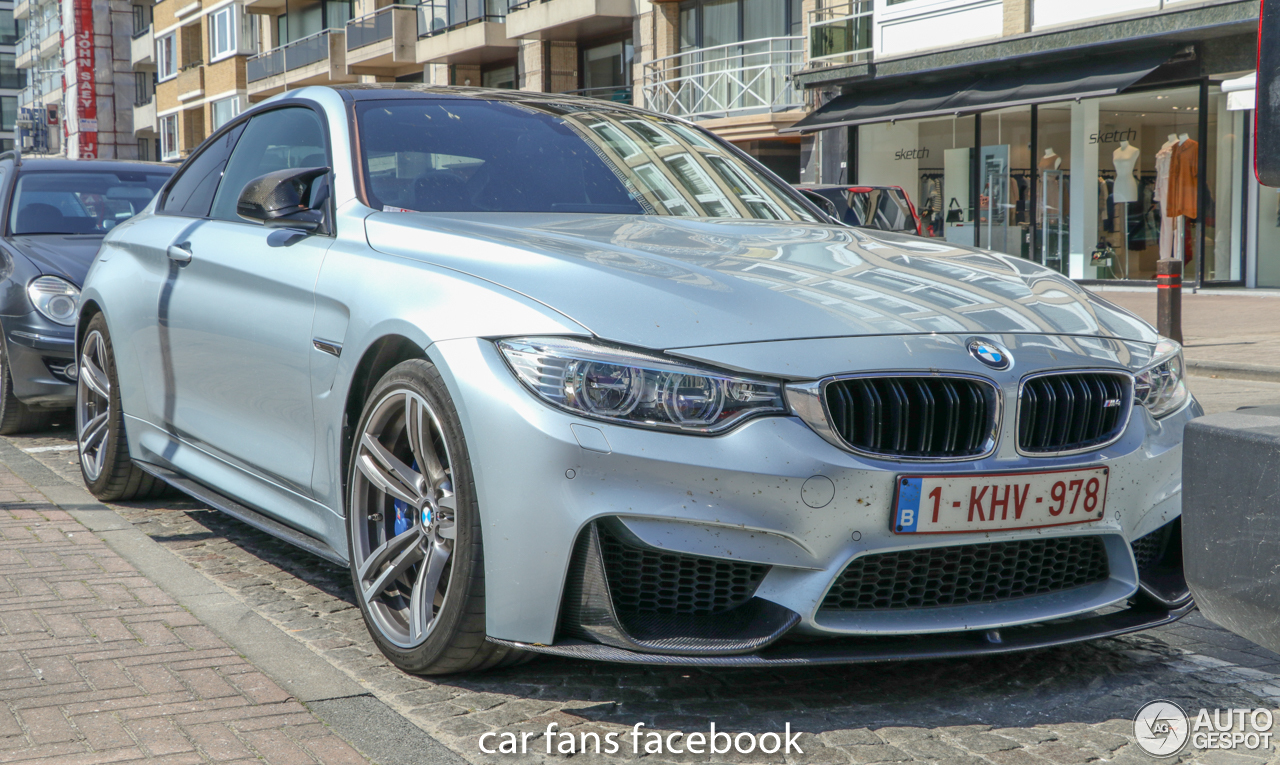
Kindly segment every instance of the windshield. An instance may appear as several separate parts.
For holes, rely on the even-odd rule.
[[[791,190],[778,184],[713,139],[682,124],[636,112],[595,105],[413,99],[402,101],[363,102],[357,113],[368,201],[376,208],[430,212],[545,212],[653,215],[816,221]]]
[[[172,173],[172,169],[159,167],[137,171],[49,172],[27,172],[19,175],[10,209],[10,230],[13,235],[58,234],[102,234],[141,211],[151,200]]]

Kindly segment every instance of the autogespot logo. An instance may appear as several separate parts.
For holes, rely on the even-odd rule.
[[[1188,719],[1183,709],[1173,702],[1159,700],[1146,703],[1134,717],[1134,734],[1140,749],[1155,757],[1170,757],[1181,751],[1188,741],[1189,733]]]
[[[969,353],[976,359],[985,365],[995,370],[1004,370],[1009,368],[1012,360],[1010,355],[992,342],[979,338],[969,340],[968,347]]]

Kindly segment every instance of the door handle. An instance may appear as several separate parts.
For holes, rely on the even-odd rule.
[[[167,254],[169,259],[180,264],[184,264],[189,263],[192,259],[192,253],[190,249],[190,242],[182,242],[182,243],[170,245],[167,250]]]

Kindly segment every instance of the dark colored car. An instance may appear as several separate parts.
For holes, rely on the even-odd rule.
[[[0,335],[4,336],[0,356],[0,433],[11,434],[35,429],[47,422],[53,411],[72,407],[76,401],[75,328],[81,285],[105,233],[144,209],[175,170],[175,166],[132,161],[23,158],[15,152],[0,153],[0,210],[4,210],[0,247]]]
[[[895,232],[920,234],[920,221],[916,210],[907,193],[900,186],[852,186],[845,184],[825,185],[801,184],[795,187],[816,203],[821,203],[814,197],[818,197],[830,204],[821,206],[837,220],[850,226]]]

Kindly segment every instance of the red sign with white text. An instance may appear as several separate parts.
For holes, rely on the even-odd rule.
[[[98,152],[94,35],[92,11],[92,0],[75,0],[74,11],[74,32],[77,112],[79,132],[79,157],[88,159],[97,158]]]

